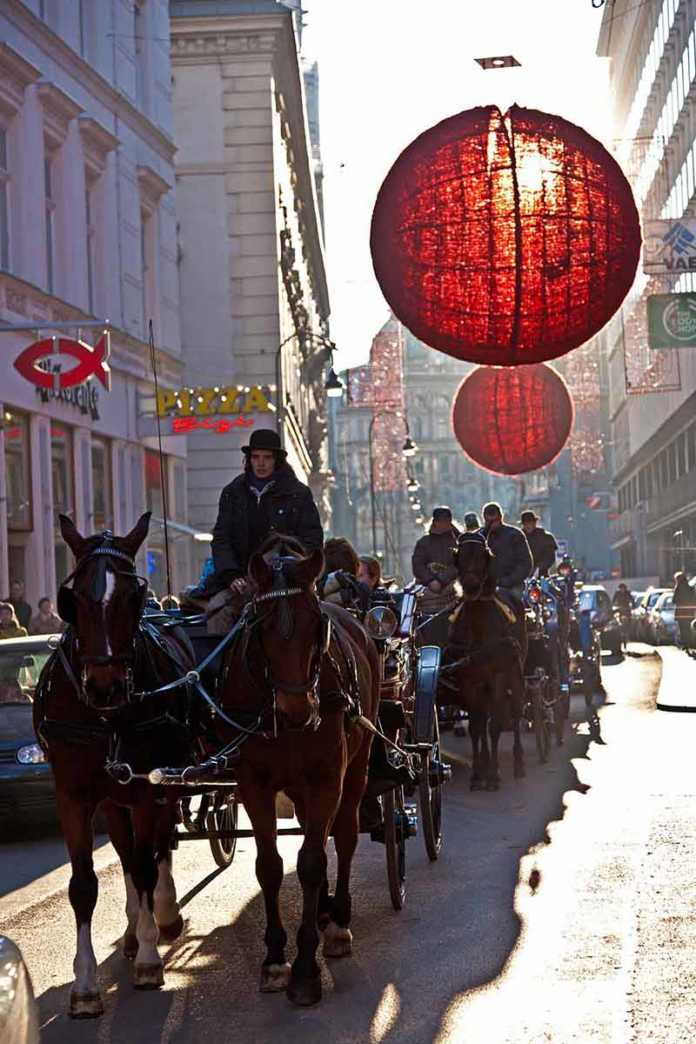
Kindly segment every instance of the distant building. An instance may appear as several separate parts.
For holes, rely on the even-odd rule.
[[[15,1],[0,8],[0,325],[35,324],[36,329],[0,334],[2,357],[0,456],[0,597],[6,595],[11,579],[25,580],[30,603],[45,595],[55,596],[57,584],[73,569],[73,560],[58,532],[58,513],[68,513],[84,533],[107,529],[123,534],[147,508],[153,512],[151,533],[138,565],[160,594],[166,588],[161,525],[163,508],[156,440],[141,431],[141,403],[153,395],[147,324],[153,318],[160,380],[165,387],[179,387],[182,377],[179,324],[168,11],[165,0],[123,4],[122,0],[92,0],[88,2]],[[11,364],[38,335],[76,337],[83,322],[111,320],[110,391],[93,378],[75,389],[39,389]],[[186,440],[164,438],[164,468],[170,515],[180,527],[172,537],[172,579],[176,589],[189,581],[188,555],[192,537],[186,526]],[[75,363],[55,354],[48,365],[67,372]],[[92,346],[101,330],[83,328],[81,338]],[[57,332],[54,323],[71,323],[71,330]]]
[[[611,531],[612,546],[620,553],[623,576],[658,575],[666,582],[677,567],[696,569],[696,359],[693,351],[652,351],[649,346],[645,320],[647,298],[650,294],[696,290],[696,277],[692,272],[671,276],[648,277],[641,270],[622,310],[597,339],[606,358],[609,381],[610,446],[617,505]],[[631,182],[644,225],[654,219],[694,215],[696,180],[696,113],[692,102],[696,94],[696,9],[692,0],[657,0],[649,4],[636,4],[631,0],[620,0],[605,6],[598,53],[609,58],[615,121],[616,153]]]
[[[326,523],[330,516],[328,453],[324,384],[329,356],[327,345],[329,305],[316,181],[319,144],[311,140],[296,27],[301,14],[271,0],[170,0],[177,156],[176,162],[179,226],[179,262],[185,378],[188,387],[259,389],[251,408],[234,418],[250,427],[201,426],[189,435],[189,504],[192,525],[208,531],[215,520],[220,490],[241,470],[241,450],[254,426],[278,427],[290,462],[300,479],[310,483]]]

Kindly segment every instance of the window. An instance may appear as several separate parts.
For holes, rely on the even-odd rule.
[[[144,9],[144,0],[135,0],[133,5],[134,23],[134,44],[136,75],[136,103],[142,110],[147,111],[147,89],[148,85],[147,78],[146,21],[146,13]]]
[[[53,157],[46,155],[44,162],[45,208],[46,234],[46,259],[47,289],[50,294],[54,292],[55,231],[55,210]]]
[[[161,484],[160,461],[158,453],[154,451],[145,451],[146,502],[146,509],[161,519],[163,515],[162,488]],[[166,475],[166,457],[164,462]]]
[[[147,568],[147,577],[150,584],[156,592],[161,593],[166,589],[166,574],[163,536],[163,532],[156,520],[164,518],[159,454],[153,451],[145,451],[146,509],[151,512],[154,517],[148,537]],[[163,460],[164,474],[167,475],[167,457]]]
[[[6,410],[4,414],[4,448],[6,475],[7,521],[9,530],[29,531],[32,527],[32,517],[29,420],[27,415]]]
[[[0,268],[9,269],[9,183],[10,179],[8,161],[8,136],[5,128],[0,126]]]
[[[85,195],[86,225],[86,248],[88,295],[88,309],[91,314],[96,314],[95,291],[96,261],[96,227],[93,221],[94,214],[93,199],[93,184],[87,183]]]
[[[74,480],[71,429],[60,423],[53,422],[51,426],[51,451],[54,528],[54,556],[57,585],[71,572],[68,550],[61,536],[58,515],[63,514],[73,515],[74,509]]]
[[[113,528],[113,515],[110,443],[105,440],[92,438],[91,447],[92,487],[92,511],[95,531],[101,531]]]
[[[686,444],[685,433],[681,433],[678,437],[677,442],[677,476],[683,476],[686,472]]]

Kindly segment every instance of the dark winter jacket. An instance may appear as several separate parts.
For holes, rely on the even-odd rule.
[[[530,534],[525,534],[532,556],[534,569],[538,569],[540,577],[547,576],[550,569],[554,564],[558,545],[553,535],[542,527],[536,526]]]
[[[431,532],[419,539],[415,546],[412,557],[412,568],[415,579],[421,584],[426,586],[436,579],[445,586],[457,578],[457,570],[455,562],[455,552],[460,532],[456,527],[452,526],[449,532],[438,534]]]
[[[323,533],[318,511],[309,488],[297,479],[291,467],[286,464],[277,468],[272,480],[260,494],[249,485],[246,473],[240,475],[224,488],[220,497],[218,517],[213,532],[212,551],[215,573],[209,586],[214,590],[227,585],[234,579],[245,576],[251,555],[271,533],[276,532],[297,538],[305,547],[308,552],[323,547]]]
[[[497,585],[503,588],[513,588],[522,584],[531,574],[533,570],[533,560],[526,537],[522,530],[503,522],[496,530],[487,531],[482,530],[494,555],[494,573]]]
[[[673,595],[675,610],[675,620],[683,619],[692,620],[696,615],[696,593],[691,587],[686,579],[680,579],[675,586]]]

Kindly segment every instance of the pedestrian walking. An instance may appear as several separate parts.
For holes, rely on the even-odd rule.
[[[674,574],[674,592],[673,596],[675,609],[675,619],[679,628],[680,644],[684,650],[689,650],[691,646],[691,624],[696,614],[696,594],[688,581],[686,573],[680,571]]]
[[[477,513],[473,512],[469,512],[465,514],[464,519],[465,531],[469,533],[479,531],[481,527],[481,522]]]
[[[32,615],[32,608],[25,598],[25,585],[23,580],[12,580],[10,587],[10,595],[4,601],[10,604],[13,609],[19,625],[24,628],[28,628]]]
[[[38,612],[31,619],[28,630],[30,635],[38,635],[60,633],[64,630],[64,623],[56,613],[50,598],[45,596],[38,601]]]

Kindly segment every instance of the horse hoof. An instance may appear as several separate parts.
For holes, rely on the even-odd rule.
[[[329,922],[324,932],[323,949],[322,951],[325,958],[340,958],[352,955],[352,934],[349,928],[342,928],[333,922]]]
[[[70,995],[69,1014],[72,1019],[88,1019],[97,1018],[103,1015],[104,1009],[102,1001],[99,992],[91,992],[79,993],[73,991]]]
[[[290,1002],[295,1005],[305,1007],[318,1004],[322,997],[321,975],[315,977],[311,978],[295,978],[291,977],[287,990],[287,995]]]
[[[124,958],[129,961],[135,960],[138,948],[138,942],[135,934],[127,932],[123,937],[122,946],[122,950]]]
[[[288,962],[281,964],[273,964],[263,965],[261,970],[260,987],[259,985],[260,992],[268,993],[285,992],[289,985],[291,974],[291,966]]]
[[[164,973],[162,964],[136,964],[134,976],[134,988],[144,990],[154,990],[160,988],[164,985]]]
[[[170,943],[176,940],[182,934],[184,927],[184,923],[183,918],[180,913],[176,920],[167,925],[158,925],[159,931],[159,943]]]

